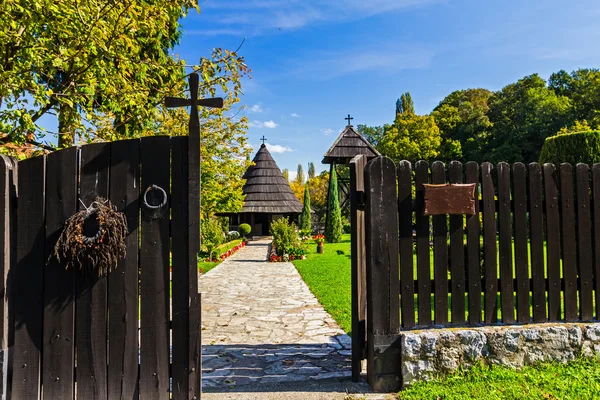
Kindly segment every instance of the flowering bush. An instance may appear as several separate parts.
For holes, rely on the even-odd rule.
[[[323,244],[325,240],[325,236],[321,234],[319,234],[312,237],[314,241],[318,244]]]
[[[215,262],[222,261],[234,254],[239,250],[247,245],[247,241],[242,241],[241,243],[221,254],[217,257],[213,258],[212,259],[210,255],[205,261],[210,262]]]
[[[272,245],[269,257],[269,262],[284,262],[305,259],[306,249],[300,246],[291,248],[287,252],[282,255],[278,255],[276,250],[275,245]]]

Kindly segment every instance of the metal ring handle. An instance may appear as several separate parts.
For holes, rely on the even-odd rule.
[[[159,186],[153,184],[153,185],[149,186],[144,193],[143,200],[143,205],[149,209],[154,210],[160,209],[166,206],[167,202],[167,195],[165,191]],[[163,198],[162,202],[158,205],[150,205],[147,201],[147,193],[153,190],[157,190],[160,191],[163,197]]]

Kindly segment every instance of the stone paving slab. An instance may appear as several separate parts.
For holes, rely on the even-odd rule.
[[[200,277],[199,286],[202,296],[202,335],[203,387],[205,391],[221,392],[234,391],[246,385],[256,386],[294,382],[307,383],[327,379],[344,379],[351,375],[351,340],[318,302],[291,263],[272,263],[266,262],[269,240],[253,241],[214,269]]]

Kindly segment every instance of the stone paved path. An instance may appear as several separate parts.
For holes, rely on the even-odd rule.
[[[203,391],[208,392],[239,391],[243,385],[257,386],[277,383],[310,381],[350,376],[351,360],[350,339],[318,302],[291,263],[274,263],[266,262],[269,240],[254,241],[211,271],[200,277],[199,285],[202,296],[202,325]]]

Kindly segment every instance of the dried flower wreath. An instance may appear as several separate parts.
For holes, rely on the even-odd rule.
[[[54,248],[54,254],[58,260],[65,259],[67,269],[71,267],[87,272],[85,268],[95,268],[99,276],[104,276],[111,270],[116,267],[118,262],[126,256],[126,245],[125,241],[128,231],[127,222],[123,213],[117,212],[115,207],[107,200],[102,198],[96,198],[89,207],[85,207],[66,221],[63,231]]]

